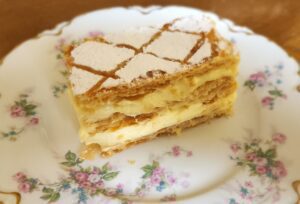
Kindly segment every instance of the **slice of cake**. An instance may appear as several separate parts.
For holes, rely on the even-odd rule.
[[[187,17],[173,20],[156,29],[152,27],[131,29],[121,33],[109,33],[102,37],[82,40],[77,46],[71,45],[66,48],[65,59],[70,73],[69,80],[71,97],[80,123],[80,140],[86,147],[83,153],[86,156],[92,153],[98,152],[103,156],[108,156],[125,149],[132,145],[153,139],[161,135],[179,133],[182,129],[191,127],[217,117],[230,115],[236,96],[236,76],[239,57],[231,43],[218,35],[211,20],[204,17]]]

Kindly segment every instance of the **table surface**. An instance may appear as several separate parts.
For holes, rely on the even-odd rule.
[[[17,45],[23,41],[33,37],[43,30],[52,28],[58,23],[69,20],[78,15],[86,12],[107,7],[139,5],[145,6],[152,5],[184,5],[214,12],[222,17],[230,19],[240,25],[246,26],[250,28],[255,32],[266,36],[276,42],[287,50],[290,55],[300,61],[300,0],[250,0],[246,1],[234,0],[190,0],[182,1],[160,0],[162,1],[154,0],[150,1],[142,0],[129,0],[125,1],[119,0],[90,0],[86,1],[78,0],[53,0],[49,1],[39,0],[25,0],[21,1],[4,0],[0,0],[0,24],[1,26],[0,39],[1,44],[0,49],[0,59],[2,58]]]

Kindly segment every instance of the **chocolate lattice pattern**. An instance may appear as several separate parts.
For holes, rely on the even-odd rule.
[[[153,56],[157,59],[167,61],[181,64],[183,66],[189,66],[193,64],[189,61],[201,47],[207,39],[211,45],[211,56],[206,58],[202,59],[200,63],[216,55],[218,51],[217,43],[218,39],[215,35],[213,28],[207,33],[203,31],[197,32],[185,31],[178,29],[171,29],[174,24],[183,18],[178,18],[170,22],[165,24],[152,35],[147,42],[144,43],[138,48],[126,43],[116,44],[107,40],[102,36],[95,39],[87,39],[87,41],[94,41],[105,44],[110,45],[116,48],[125,48],[133,51],[134,55],[125,60],[122,61],[108,71],[104,71],[88,66],[81,64],[76,63],[73,61],[69,62],[70,66],[101,76],[100,80],[94,85],[89,89],[87,93],[92,93],[97,90],[101,87],[103,83],[109,79],[119,79],[120,77],[116,73],[125,67],[135,58],[140,54],[147,54]],[[177,35],[181,33],[183,38],[187,37],[191,37],[195,39],[195,41],[189,50],[189,51],[182,59],[174,58],[166,56],[161,56],[156,52],[147,50],[156,43],[158,43],[158,39],[165,35],[172,35],[173,33]],[[71,52],[74,47],[69,50]]]

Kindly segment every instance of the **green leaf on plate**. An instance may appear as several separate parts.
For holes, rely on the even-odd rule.
[[[52,193],[55,191],[51,188],[44,187],[42,190],[43,193]]]
[[[275,158],[276,156],[276,149],[270,149],[265,152],[265,156],[268,158]]]
[[[61,162],[61,164],[68,167],[72,167],[76,165],[76,163],[74,162],[69,161],[65,162]]]
[[[255,88],[256,87],[255,82],[251,81],[252,80],[247,80],[246,82],[245,80],[244,86],[248,87],[252,92]]]
[[[25,107],[27,103],[27,100],[25,99],[23,99],[19,101],[19,104],[23,107]]]
[[[240,161],[238,161],[237,164],[239,166],[243,166],[244,163]]]
[[[141,177],[144,178],[149,178],[152,174],[152,170],[151,172],[149,171],[150,172],[145,172],[145,174]]]
[[[60,193],[58,192],[56,192],[52,194],[49,200],[49,202],[53,202],[57,201],[60,197]]]
[[[283,96],[282,91],[280,90],[274,89],[276,90],[270,90],[269,93],[270,95],[277,96]]]
[[[117,176],[119,172],[112,172],[105,174],[103,177],[104,180],[109,181],[113,179]]]
[[[68,161],[75,161],[77,157],[76,158],[76,154],[71,152],[72,151],[68,151],[65,156],[65,159]]]
[[[142,169],[144,172],[152,172],[154,168],[153,167],[152,165],[145,165],[147,166],[143,166]]]
[[[29,104],[25,106],[25,110],[32,110],[36,108],[38,106],[31,104]]]
[[[106,163],[102,166],[101,171],[102,174],[106,174],[109,170],[109,163],[108,162]]]
[[[45,194],[40,197],[40,198],[44,200],[49,200],[51,198],[52,194]]]
[[[154,170],[156,168],[159,167],[159,162],[155,161],[153,161],[152,165]]]

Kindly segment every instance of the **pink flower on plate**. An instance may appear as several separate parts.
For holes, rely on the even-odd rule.
[[[155,185],[159,183],[161,180],[162,179],[158,176],[154,175],[152,175],[150,179],[150,181],[151,185]]]
[[[268,96],[264,97],[261,101],[262,105],[264,106],[268,106],[272,104],[274,99],[272,97]]]
[[[31,185],[29,183],[23,182],[25,183],[20,183],[18,186],[19,191],[25,193],[30,192],[31,188]]]
[[[256,153],[252,152],[247,154],[246,155],[246,160],[251,161],[255,160],[256,158]]]
[[[189,182],[185,180],[186,181],[181,182],[181,186],[184,188],[188,188],[190,184],[189,183]]]
[[[13,177],[17,182],[21,182],[25,181],[27,177],[26,176],[24,173],[20,172],[16,173]]]
[[[180,155],[180,147],[178,146],[173,146],[172,151],[173,156],[177,157],[178,156]]]
[[[79,187],[85,188],[89,188],[93,185],[88,181],[84,181],[79,184],[81,186]]]
[[[254,163],[258,166],[266,166],[267,164],[267,159],[262,157],[258,157],[254,159]]]
[[[230,147],[233,152],[233,153],[237,153],[241,148],[239,144],[235,143],[233,145],[232,143]]]
[[[87,173],[77,172],[75,174],[75,178],[78,182],[82,182],[87,180],[88,178],[88,174]]]
[[[107,195],[110,196],[112,196],[116,194],[116,193],[115,189],[108,189],[107,191]]]
[[[37,125],[39,122],[39,118],[35,117],[34,117],[30,119],[29,123],[32,125]]]
[[[99,31],[91,31],[90,33],[89,31],[89,35],[88,33],[89,37],[95,37],[102,36],[105,34],[103,32]]]
[[[100,181],[101,179],[101,177],[97,174],[90,174],[88,177],[88,181],[92,183],[96,183]]]
[[[61,50],[64,45],[66,41],[64,38],[60,38],[62,39],[59,39],[57,45],[56,44],[55,49],[60,50]]]
[[[251,195],[247,196],[247,199],[250,201],[254,200],[253,199],[253,197],[254,196]]]
[[[138,197],[144,197],[145,196],[145,192],[144,191],[140,191],[138,192],[137,193]]]
[[[100,174],[101,172],[101,170],[99,169],[100,168],[94,167],[92,171],[93,174]]]
[[[188,151],[187,153],[187,157],[191,157],[193,154],[193,152],[192,151]]]
[[[111,164],[109,162],[107,165],[107,169],[110,170],[114,169],[113,168]]]
[[[285,143],[287,137],[283,134],[281,133],[276,133],[272,135],[272,140],[275,142],[279,144],[281,144]]]
[[[156,167],[153,171],[153,175],[156,176],[161,176],[165,173],[164,168],[157,167],[157,169]]]
[[[251,81],[255,81],[261,83],[265,81],[266,80],[266,76],[265,76],[264,72],[257,72],[257,73],[250,75],[250,79]]]
[[[104,184],[102,180],[98,182],[93,185],[98,189],[102,189],[104,186]]]
[[[168,176],[167,177],[168,181],[171,185],[175,184],[177,180],[176,179],[176,178],[170,175]]]
[[[245,184],[246,187],[251,188],[253,187],[253,183],[250,181],[246,181]]]
[[[286,176],[287,175],[287,171],[284,165],[281,161],[276,161],[276,162],[273,169],[272,170],[272,174],[277,178],[282,178]]]
[[[256,166],[256,172],[261,175],[265,174],[267,172],[267,168],[264,166]]]
[[[12,117],[21,117],[25,116],[25,112],[22,107],[15,105],[10,108],[10,113]]]
[[[123,189],[124,187],[124,185],[120,183],[115,187],[118,189]]]

